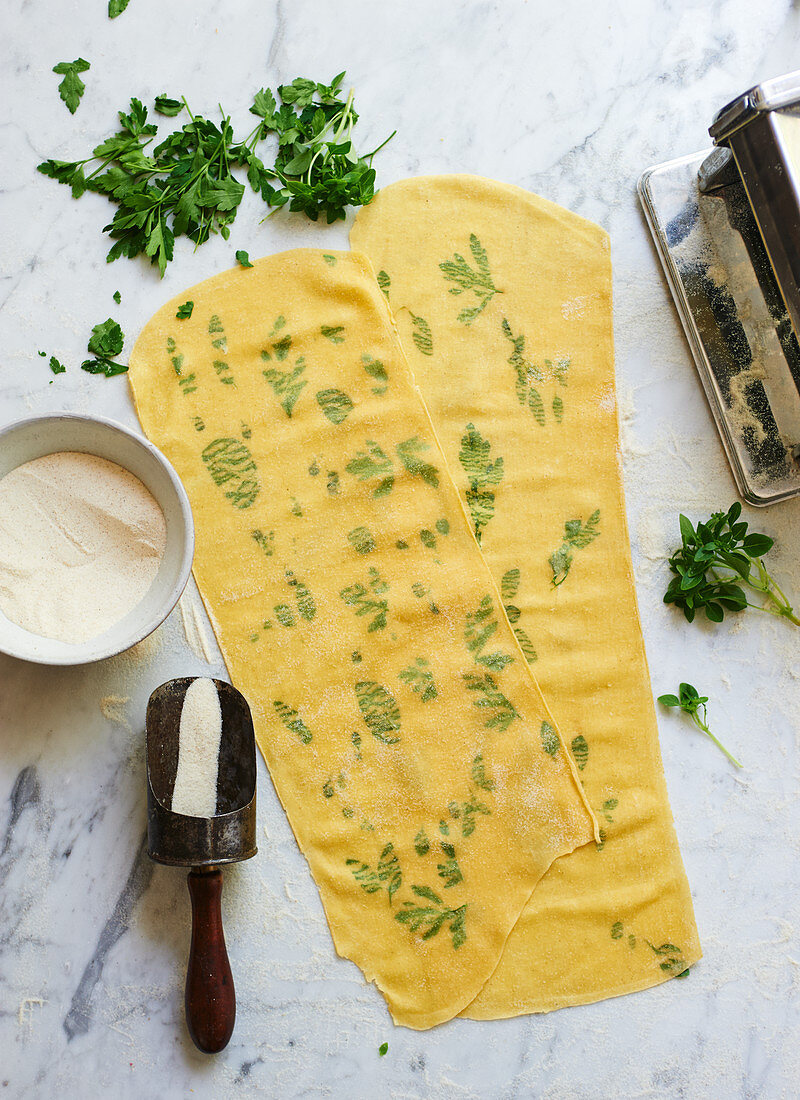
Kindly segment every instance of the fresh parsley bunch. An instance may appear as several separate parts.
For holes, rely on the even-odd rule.
[[[674,575],[664,596],[664,602],[674,604],[682,609],[687,620],[692,622],[698,610],[703,609],[711,622],[722,622],[726,611],[738,612],[750,607],[787,619],[796,625],[800,623],[783,592],[764,566],[762,558],[773,547],[773,540],[762,533],[748,533],[748,523],[739,520],[742,506],[736,501],[727,512],[713,513],[709,520],[694,527],[686,516],[680,514],[681,548],[669,558],[669,566]],[[750,603],[744,587],[763,596],[763,603]]]
[[[374,195],[375,172],[370,163],[378,148],[364,158],[357,155],[350,135],[358,117],[353,104],[353,90],[344,101],[339,97],[344,71],[327,86],[302,78],[278,89],[281,107],[268,89],[258,91],[251,109],[260,122],[243,141],[236,141],[229,117],[223,113],[219,124],[192,113],[185,101],[157,96],[156,111],[171,118],[186,109],[190,120],[153,148],[157,130],[140,100],[133,98],[128,112],[119,112],[120,129],[95,148],[91,156],[79,161],[45,160],[37,169],[45,175],[71,187],[75,199],[88,190],[106,195],[118,208],[112,220],[104,229],[115,241],[106,260],[146,254],[163,275],[173,256],[175,237],[185,235],[198,246],[216,232],[227,240],[245,189],[233,169],[244,169],[249,184],[269,206],[301,211],[314,221],[323,213],[329,223],[345,216],[346,207],[367,204]],[[276,134],[279,147],[274,165],[268,168],[254,150],[269,134]]]

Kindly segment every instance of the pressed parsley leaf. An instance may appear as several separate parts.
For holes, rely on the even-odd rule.
[[[156,97],[154,104],[155,111],[160,114],[167,117],[174,117],[180,113],[184,107],[184,101],[170,98],[165,93]]]
[[[49,361],[49,367],[53,374],[56,375],[66,372],[66,368],[56,357],[51,355]]]
[[[132,98],[129,113],[119,111],[119,129],[94,148],[92,155],[77,161],[45,160],[37,168],[45,175],[71,187],[74,199],[88,190],[105,195],[118,208],[105,230],[114,241],[106,261],[145,254],[163,275],[173,257],[175,237],[186,236],[197,246],[218,232],[226,241],[246,187],[233,173],[242,170],[250,187],[270,206],[304,213],[314,222],[323,214],[329,223],[345,217],[346,207],[367,204],[374,196],[375,174],[371,161],[379,148],[362,157],[355,150],[351,134],[357,120],[352,89],[344,101],[339,91],[345,74],[340,72],[327,86],[301,77],[279,88],[280,106],[270,89],[258,90],[250,109],[259,123],[243,141],[235,137],[229,117],[223,112],[219,123],[193,114],[183,101],[190,120],[154,146],[158,127],[148,120],[148,112],[139,99]],[[278,146],[271,168],[256,153],[257,145],[272,135]],[[169,115],[179,103],[163,94],[156,99],[156,110]]]
[[[79,74],[90,70],[90,63],[82,58],[78,58],[71,62],[60,62],[53,67],[53,72],[64,77],[58,87],[61,98],[72,115],[76,112],[85,89],[85,85]]]
[[[113,19],[125,11],[129,3],[129,0],[109,0],[108,9],[109,18]]]
[[[191,318],[194,306],[194,302],[192,300],[188,300],[179,306],[175,317],[182,320]]]
[[[248,253],[242,249],[235,252],[235,257],[240,266],[244,268],[252,268],[253,264],[250,262]]]

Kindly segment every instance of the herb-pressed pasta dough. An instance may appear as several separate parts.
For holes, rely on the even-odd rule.
[[[387,187],[359,214],[350,237],[354,246],[370,256],[395,317],[404,347],[483,553],[501,590],[505,613],[529,658],[571,750],[601,830],[600,841],[556,862],[532,896],[507,942],[498,969],[465,1014],[482,1019],[547,1010],[641,989],[682,973],[701,956],[689,893],[676,841],[660,760],[652,696],[636,606],[619,465],[613,362],[610,261],[607,235],[595,225],[520,189],[471,176],[413,178]]]
[[[190,320],[175,318],[182,293],[147,324],[130,358],[130,377],[142,425],[175,465],[190,496],[197,528],[194,571],[233,680],[250,701],[258,741],[292,826],[318,885],[337,949],[380,986],[396,1021],[420,1029],[448,1019],[471,1003],[493,971],[520,912],[553,859],[593,840],[596,828],[568,754],[500,605],[501,598],[475,542],[391,323],[387,305],[367,260],[355,254],[301,250],[269,258],[208,280],[187,292],[195,304]]]

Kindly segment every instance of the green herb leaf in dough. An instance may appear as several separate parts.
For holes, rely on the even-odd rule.
[[[182,320],[191,318],[193,312],[194,304],[193,300],[188,300],[180,305],[176,313],[176,318]]]
[[[570,520],[565,523],[564,532],[561,545],[550,555],[549,562],[553,576],[551,582],[553,587],[557,587],[562,584],[567,577],[574,559],[573,550],[584,548],[589,545],[600,535],[599,526],[600,510],[596,509],[585,523],[579,519]]]
[[[354,406],[352,401],[348,395],[339,389],[328,389],[317,392],[316,399],[324,414],[331,423],[338,425],[344,421],[352,410]]]
[[[373,681],[362,681],[355,684],[354,690],[363,719],[373,736],[384,744],[391,745],[400,743],[400,737],[394,735],[399,733],[401,728],[401,719],[399,707],[393,696],[381,685]]]
[[[378,570],[374,567],[370,567],[368,574],[368,588],[359,582],[340,590],[339,596],[349,606],[353,607],[357,616],[373,615],[372,620],[367,628],[369,634],[386,628],[389,607],[384,595],[389,589],[389,585],[382,579]]]
[[[487,776],[483,757],[480,753],[473,760],[471,771],[471,777],[476,786],[483,790],[490,791],[494,790],[495,786],[495,782]]]
[[[571,751],[576,764],[579,770],[584,770],[588,762],[589,752],[589,746],[584,736],[580,734],[574,737],[571,742]]]
[[[490,460],[491,445],[471,423],[466,426],[461,442],[459,460],[468,480],[466,499],[477,541],[481,544],[482,534],[494,514],[495,494],[491,486],[498,486],[502,479],[504,471],[502,457]]]
[[[385,270],[382,270],[377,273],[377,280],[379,287],[388,300],[391,283],[390,277]]]
[[[405,668],[398,675],[399,679],[408,685],[414,693],[419,694],[421,702],[428,702],[436,698],[438,694],[433,675],[429,669],[427,659],[419,657],[416,661]]]
[[[422,460],[419,456],[429,450],[430,446],[415,436],[398,444],[396,448],[397,453],[405,469],[411,474],[419,477],[427,484],[434,488],[439,486],[438,470],[432,465]]]
[[[369,529],[363,526],[359,526],[350,531],[347,536],[348,540],[354,548],[359,554],[367,554],[373,551],[376,545],[374,538]]]
[[[550,723],[545,720],[541,722],[540,734],[543,748],[546,753],[552,757],[556,756],[560,747],[560,741],[557,733]]]
[[[339,344],[343,343],[345,339],[344,334],[344,326],[334,326],[322,325],[320,330],[323,337],[324,337],[334,344]]]
[[[303,744],[308,745],[312,740],[312,734],[295,709],[284,702],[278,701],[274,701],[273,706],[276,712],[287,729],[298,737]]]
[[[433,356],[433,343],[431,330],[429,324],[423,317],[410,313],[413,326],[412,339],[417,349],[422,355],[429,356]]]
[[[470,291],[478,301],[476,306],[463,308],[456,319],[461,323],[470,325],[486,307],[495,295],[502,292],[497,289],[492,278],[487,254],[476,235],[471,233],[469,240],[470,250],[475,268],[459,253],[455,253],[452,259],[440,263],[439,267],[446,281],[455,284],[449,288],[449,293],[457,296]]]
[[[479,708],[487,708],[494,712],[488,718],[484,725],[488,729],[496,728],[504,732],[512,722],[520,716],[513,705],[499,689],[497,683],[489,673],[481,675],[471,672],[461,674],[469,691],[479,692],[479,697],[473,700],[473,705]]]

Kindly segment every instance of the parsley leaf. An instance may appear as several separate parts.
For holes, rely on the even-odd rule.
[[[125,11],[129,3],[129,0],[109,0],[108,9],[109,18],[113,19]]]
[[[380,1046],[378,1050],[379,1056],[383,1057],[387,1054],[389,1047],[388,1042],[383,1042]]]
[[[121,294],[119,290],[116,290],[112,296],[115,303],[120,305],[121,301]]]
[[[157,113],[167,117],[174,117],[180,113],[184,107],[184,101],[170,98],[163,92],[161,95],[157,96],[154,103],[154,107]]]
[[[182,320],[191,318],[194,306],[193,300],[188,300],[179,306],[175,317]]]
[[[96,358],[83,361],[80,368],[90,374],[101,374],[108,378],[127,372],[128,366],[114,361],[114,357],[121,353],[124,343],[124,335],[118,322],[110,318],[94,326],[86,349]]]
[[[118,355],[122,350],[124,342],[124,337],[119,323],[109,317],[105,322],[95,325],[88,343],[88,352],[98,356],[112,357]]]
[[[66,372],[66,367],[54,356],[50,356],[49,362],[49,366],[53,374],[56,375]]]
[[[71,114],[75,114],[86,86],[78,74],[90,70],[90,63],[81,57],[71,62],[60,62],[53,67],[53,72],[64,77],[58,87],[60,95]]]
[[[248,253],[242,249],[235,252],[235,258],[242,268],[252,268],[253,264],[250,262]]]

